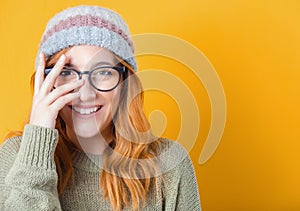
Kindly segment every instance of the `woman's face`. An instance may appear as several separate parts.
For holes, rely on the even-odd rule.
[[[80,98],[67,105],[60,111],[60,115],[66,124],[67,130],[67,134],[71,140],[87,139],[95,137],[101,132],[104,138],[110,138],[112,118],[112,113],[113,103],[119,102],[118,101],[120,89],[120,85],[111,91],[103,92],[98,91],[91,86],[88,80],[88,74],[81,76],[85,83],[76,91],[80,92]],[[70,67],[79,71],[89,71],[95,67],[104,66],[115,66],[119,63],[113,53],[103,48],[95,46],[81,45],[83,46],[74,46],[65,54],[67,57],[66,67]]]

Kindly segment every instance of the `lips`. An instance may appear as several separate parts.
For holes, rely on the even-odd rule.
[[[101,105],[99,106],[91,106],[87,107],[75,106],[69,106],[72,110],[82,115],[89,115],[95,113],[100,110],[103,106]]]

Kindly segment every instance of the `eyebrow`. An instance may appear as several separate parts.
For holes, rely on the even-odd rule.
[[[92,68],[100,66],[116,66],[114,65],[113,64],[109,62],[101,61],[102,62],[98,62],[92,65],[91,64],[91,68]],[[71,63],[66,63],[65,66],[68,67],[72,68],[76,68],[77,66]]]

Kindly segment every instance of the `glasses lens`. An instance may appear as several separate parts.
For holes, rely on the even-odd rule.
[[[71,82],[75,81],[79,79],[78,75],[74,70],[64,69],[63,69],[57,78],[55,82],[54,87],[58,87]]]
[[[109,90],[113,88],[118,84],[120,75],[118,71],[110,67],[102,67],[94,70],[91,75],[91,81],[96,88],[102,90]]]

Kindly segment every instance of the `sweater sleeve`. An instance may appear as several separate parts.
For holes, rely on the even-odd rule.
[[[166,172],[164,177],[165,183],[165,210],[170,210],[183,211],[187,210],[192,211],[200,211],[201,209],[200,199],[196,177],[193,165],[189,156],[185,149],[178,143],[173,141],[169,141],[168,144],[169,145],[164,152],[162,158],[163,170]]]
[[[0,185],[5,187],[1,190],[0,209],[1,210],[61,210],[57,189],[57,174],[54,159],[54,153],[58,140],[58,130],[32,125],[26,125],[23,134],[19,150],[16,155],[10,154],[7,146],[3,146],[0,151],[1,162],[0,167],[5,169],[1,171],[0,180]],[[13,163],[11,161],[15,156],[15,159]],[[9,163],[12,163],[11,167]],[[3,180],[5,177],[5,183]]]
[[[201,210],[200,203],[200,199],[199,195],[197,182],[193,166],[193,165],[188,155],[182,162],[182,163],[179,170],[181,174],[179,181],[178,188],[178,192],[176,206],[176,210],[193,210],[197,211]]]

